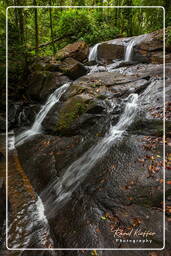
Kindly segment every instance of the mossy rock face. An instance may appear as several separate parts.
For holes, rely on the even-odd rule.
[[[72,130],[72,126],[73,126],[75,121],[84,113],[87,111],[90,99],[91,98],[87,96],[78,95],[80,96],[76,96],[69,99],[64,103],[60,111],[58,120],[57,125],[57,132],[62,135],[69,134]]]
[[[32,71],[44,71],[45,67],[45,64],[41,62],[36,62],[32,64],[30,68],[31,68]]]

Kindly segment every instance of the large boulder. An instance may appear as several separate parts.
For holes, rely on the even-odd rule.
[[[150,33],[142,36],[141,36],[139,41],[138,39],[137,43],[135,39],[135,43],[134,50],[133,60],[138,61],[140,61],[143,57],[145,61],[145,62],[157,64],[162,64],[163,62],[163,29]],[[171,48],[170,43],[167,43],[166,46],[166,63],[170,63],[171,61]],[[169,26],[166,30],[166,38],[170,37],[169,36],[170,27]],[[169,42],[169,40],[166,41]]]
[[[124,59],[124,57],[126,49],[130,42],[134,41],[133,48],[132,61],[134,61],[140,63],[145,63],[162,64],[163,62],[163,29],[162,29],[143,35],[130,37],[128,38],[120,38],[108,41],[102,43],[97,46],[97,57],[96,61],[102,63],[106,63],[108,64],[113,62],[113,60],[120,59]],[[171,44],[170,35],[171,27],[167,27],[169,28],[166,28],[166,63],[170,63],[171,61]]]
[[[82,77],[75,81],[74,84],[78,83],[83,84],[86,82],[88,84],[92,87],[95,88],[100,86],[98,85],[104,85],[107,87],[109,87],[124,84],[148,77],[146,75],[138,74],[131,75],[127,74],[123,74],[119,72],[118,73],[116,69],[116,72],[103,72],[95,73],[88,75]]]
[[[140,96],[139,99],[141,103],[140,106],[140,114],[138,118],[136,123],[131,127],[130,128],[131,130],[135,130],[136,133],[145,134],[145,135],[162,136],[163,134],[163,121],[164,115],[163,110],[164,106],[163,97],[165,92],[165,129],[166,136],[170,136],[171,122],[171,90],[170,86],[171,82],[171,65],[167,64],[166,67],[166,74],[165,91],[164,90],[163,69],[162,65],[153,65],[159,68],[160,66],[161,72],[160,74],[159,69],[156,74],[154,72],[153,74],[154,78],[152,79],[150,84],[144,91]],[[152,64],[149,64],[149,71]]]
[[[125,47],[123,45],[119,45],[107,42],[103,43],[98,46],[97,56],[98,60],[101,60],[99,61],[107,63],[111,63],[114,61],[112,60],[119,59],[124,59],[124,51]]]
[[[56,57],[57,60],[61,60],[66,58],[71,57],[77,60],[82,62],[83,61],[88,57],[89,49],[87,44],[83,41],[79,41],[72,44],[70,44],[65,47],[57,52]]]
[[[56,106],[51,110],[43,122],[43,126],[45,130],[53,134],[63,135],[69,136],[76,135],[81,133],[85,133],[87,129],[90,130],[95,124],[98,119],[102,117],[105,110],[105,103],[101,100],[93,97],[93,95],[81,93],[83,94],[78,94],[74,96],[70,95],[63,103]],[[95,128],[94,126],[94,133],[96,129],[98,133],[101,128],[97,123]]]
[[[45,100],[55,89],[59,87],[63,84],[69,82],[69,78],[68,77],[63,75],[62,73],[58,72],[41,71],[32,72],[29,78],[29,82],[27,91],[27,95],[33,100],[40,101],[45,101]]]
[[[97,125],[96,121],[100,119],[102,120],[109,108],[112,107],[114,116],[114,122],[118,115],[118,110],[115,108],[118,103],[119,99],[118,97],[122,96],[124,97],[131,93],[138,93],[147,87],[149,80],[145,76],[141,77],[125,75],[115,72],[111,73],[107,72],[102,72],[84,76],[74,81],[67,91],[62,97],[61,102],[54,106],[45,119],[43,123],[43,126],[45,130],[54,134],[72,136],[70,135],[84,133],[87,126],[89,131],[93,126],[96,122],[96,126],[93,130],[100,129],[99,120]],[[115,106],[111,105],[111,99],[113,103]]]
[[[72,79],[76,79],[80,77],[81,76],[85,75],[87,72],[87,70],[82,63],[70,57],[65,59],[59,63],[59,67],[60,71],[67,75],[68,76]]]

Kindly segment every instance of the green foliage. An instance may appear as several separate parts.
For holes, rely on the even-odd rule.
[[[170,48],[171,50],[171,27],[169,27],[166,31],[166,47]]]
[[[57,51],[68,44],[81,39],[86,41],[90,45],[103,41],[113,39],[120,36],[128,36],[137,35],[150,32],[163,27],[163,8],[139,8],[129,9],[125,8],[119,9],[114,8],[108,9],[103,9],[83,8],[77,9],[67,8],[69,9],[56,8],[51,10],[51,20],[48,8],[41,8],[37,10],[38,36],[39,45],[52,41],[51,30],[51,26],[53,29],[53,39],[60,39],[55,42],[55,47],[52,43],[38,49],[38,54],[41,56],[53,55],[54,47]],[[9,48],[10,52],[15,51],[15,56],[21,53],[35,55],[36,38],[35,13],[33,8],[26,8],[20,9],[14,8],[10,8],[8,18],[9,34]],[[143,6],[149,5],[164,6],[166,11],[166,26],[171,25],[171,2],[167,0],[155,0],[151,2],[148,0],[124,0],[92,1],[78,0],[80,1],[73,0],[72,5],[104,5],[115,6],[119,5],[124,6],[130,5]],[[0,14],[0,24],[1,44],[4,50],[0,56],[5,56],[5,25],[6,7],[18,3],[18,0],[0,0],[1,7]],[[30,5],[34,2],[31,0],[21,0],[20,5]],[[37,0],[36,5],[48,5],[50,1]],[[59,2],[59,4],[66,5],[70,5],[71,3],[65,0]],[[52,5],[57,2],[51,1]],[[4,58],[1,57],[0,61],[2,62]]]
[[[119,29],[111,24],[113,23],[108,23],[104,22],[103,17],[103,16],[99,14],[96,10],[91,11],[91,12],[86,9],[71,9],[67,10],[64,10],[61,15],[59,19],[57,30],[59,35],[59,37],[63,37],[66,38],[66,43],[70,43],[77,40],[84,40],[90,45],[94,44],[100,41],[106,40],[114,38],[118,33],[119,35]],[[64,46],[63,43],[62,46]]]
[[[65,11],[63,11],[61,15],[60,19],[58,23],[58,32],[60,36],[69,35],[75,36],[75,39],[78,39],[82,37],[87,33],[88,33],[92,32],[92,28],[91,21],[89,15],[87,15],[87,11],[84,9],[79,9],[81,10],[75,9],[70,9]]]

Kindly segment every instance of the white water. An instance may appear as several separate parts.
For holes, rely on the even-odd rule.
[[[97,61],[97,51],[98,47],[100,44],[101,43],[97,43],[97,44],[93,46],[90,50],[89,57],[88,56],[88,61]]]
[[[36,234],[36,242],[37,246],[47,248],[45,247],[50,246],[52,249],[54,246],[53,241],[50,234],[50,229],[48,221],[44,213],[44,206],[39,196],[37,196],[37,199],[31,201],[27,204],[22,204],[22,207],[20,211],[18,211],[16,215],[14,220],[10,223],[8,231],[8,241],[10,245],[10,247],[15,248],[27,248],[34,240]]]
[[[10,151],[15,149],[15,138],[14,131],[11,131],[11,133],[8,133],[8,150]]]
[[[126,62],[130,62],[132,58],[133,49],[134,43],[135,45],[135,41],[133,38],[128,44],[126,49],[125,56],[125,60]]]
[[[46,102],[42,107],[36,116],[35,120],[31,128],[30,129],[23,132],[16,137],[16,145],[20,145],[22,144],[30,137],[41,132],[41,127],[42,123],[45,118],[47,114],[54,105],[59,101],[61,97],[67,89],[69,87],[70,83],[67,83],[65,84],[59,88],[56,89],[49,97]]]
[[[47,200],[46,205],[48,208],[47,214],[53,214],[53,212],[59,208],[69,199],[73,192],[87,175],[90,170],[94,167],[98,160],[102,158],[117,139],[121,138],[122,135],[134,120],[137,111],[138,99],[138,94],[130,94],[126,100],[126,104],[125,109],[118,122],[115,126],[111,126],[109,131],[103,139],[96,145],[92,147],[81,157],[77,160],[67,169],[62,177],[56,181],[55,180],[45,192],[44,190]]]

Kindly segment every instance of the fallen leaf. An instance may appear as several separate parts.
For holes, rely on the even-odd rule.
[[[104,220],[108,219],[104,216],[101,216],[102,221],[103,220]]]
[[[139,159],[138,160],[140,163],[144,163],[146,161],[143,159]]]
[[[151,252],[147,255],[150,256],[157,256],[159,255],[155,252]]]
[[[96,249],[95,251],[94,249],[91,253],[92,256],[98,256]]]
[[[100,232],[100,229],[98,228],[97,227],[96,232]]]

